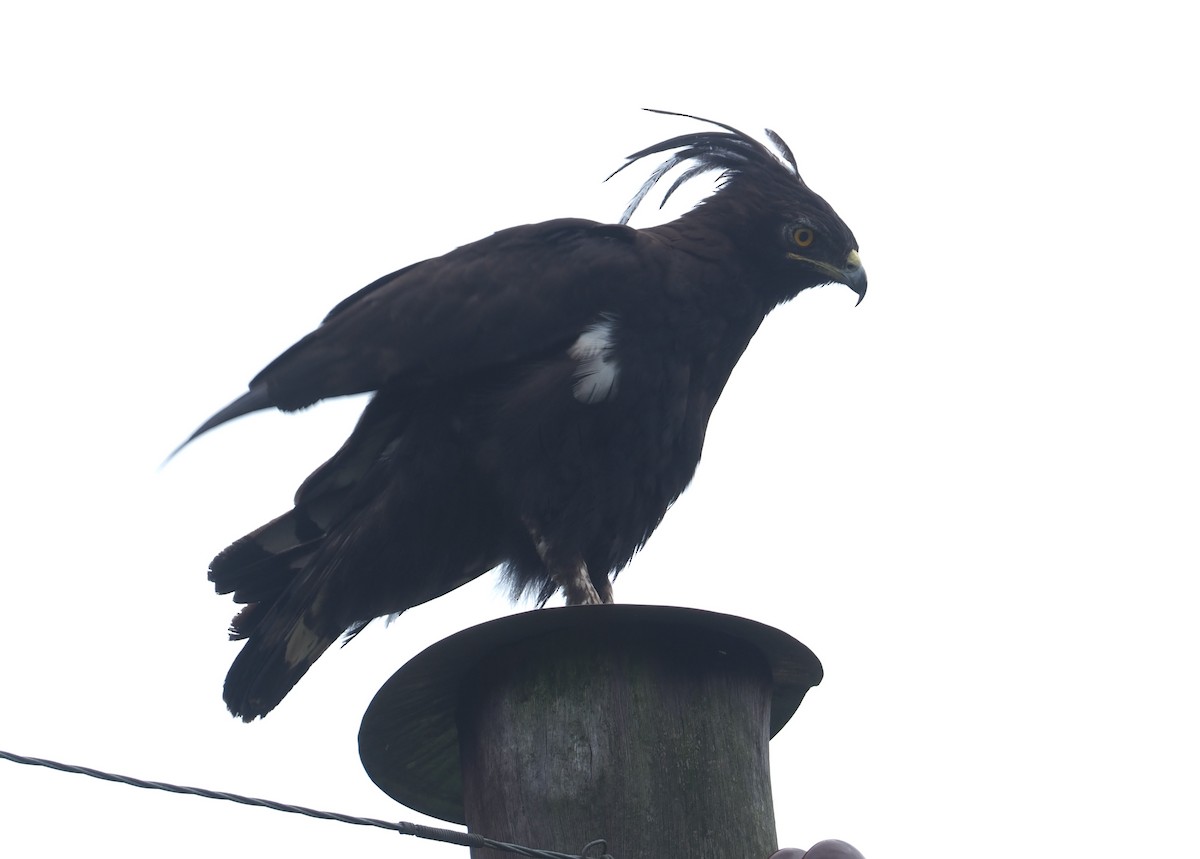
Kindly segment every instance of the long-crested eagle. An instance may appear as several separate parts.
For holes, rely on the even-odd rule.
[[[719,128],[677,136],[633,153],[618,171],[650,155],[666,154],[616,225],[571,218],[515,227],[380,278],[337,305],[319,325],[252,379],[248,392],[211,418],[188,441],[233,418],[268,407],[294,411],[330,397],[375,392],[346,443],[298,488],[293,509],[232,544],[212,561],[209,576],[217,591],[244,605],[231,624],[231,639],[248,639],[227,675],[223,696],[232,714],[248,721],[272,711],[330,644],[381,616],[404,612],[501,566],[516,595],[533,594],[543,603],[561,589],[568,604],[612,602],[612,580],[645,542],[695,474],[711,412],[743,351],[770,310],[808,288],[838,281],[863,296],[868,285],[853,233],[828,204],[801,180],[794,156],[780,137],[767,129],[771,149],[727,124],[675,113]],[[682,168],[663,200],[694,176],[720,170],[717,191],[679,219],[642,230],[625,223],[652,186],[677,166]]]

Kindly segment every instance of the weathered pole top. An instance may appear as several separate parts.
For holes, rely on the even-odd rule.
[[[360,756],[366,772],[378,787],[398,802],[421,813],[460,824],[465,822],[459,736],[459,706],[480,664],[500,650],[544,638],[553,647],[555,638],[638,639],[650,647],[708,647],[720,652],[725,646],[757,651],[771,676],[770,736],[775,736],[795,713],[808,689],[822,681],[821,663],[805,645],[778,629],[745,618],[687,608],[617,604],[533,610],[472,627],[435,643],[409,661],[382,686],[365,713],[359,733]]]

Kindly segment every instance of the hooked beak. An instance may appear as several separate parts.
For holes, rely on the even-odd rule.
[[[830,281],[846,285],[858,295],[859,299],[856,305],[861,303],[867,291],[867,277],[857,250],[850,250],[844,265],[840,268],[830,264],[793,253],[787,254],[790,258],[808,263],[829,277]]]
[[[852,289],[859,297],[856,306],[862,302],[867,290],[867,277],[857,250],[851,250],[843,267],[839,272],[841,276],[835,279]]]

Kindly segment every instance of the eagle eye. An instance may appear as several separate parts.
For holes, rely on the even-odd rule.
[[[792,239],[796,246],[803,248],[809,247],[814,241],[815,235],[812,229],[805,227],[797,227],[792,232]]]

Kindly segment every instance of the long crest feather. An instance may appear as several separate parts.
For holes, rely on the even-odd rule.
[[[684,113],[646,108],[650,112],[692,119],[722,128],[723,132],[701,132],[677,136],[645,148],[628,156],[625,163],[606,178],[610,179],[634,163],[650,155],[667,152],[674,152],[655,169],[631,200],[618,223],[626,224],[642,201],[656,184],[675,167],[686,162],[693,162],[670,186],[660,203],[660,209],[679,187],[699,175],[718,170],[727,178],[755,171],[763,171],[804,185],[793,153],[780,136],[770,129],[765,129],[766,136],[777,152],[735,128],[720,122]]]

